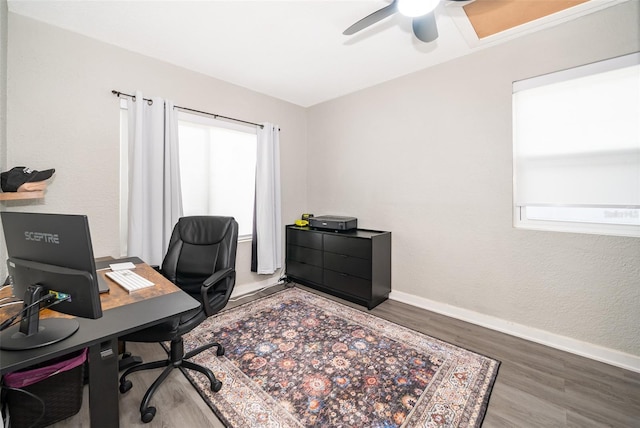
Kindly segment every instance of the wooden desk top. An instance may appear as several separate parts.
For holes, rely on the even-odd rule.
[[[136,268],[132,271],[154,283],[154,286],[135,291],[130,293],[106,276],[105,274],[109,269],[98,270],[97,274],[103,277],[109,285],[110,292],[101,294],[101,302],[103,311],[116,307],[121,306],[164,295],[180,291],[180,288],[173,284],[154,269],[145,263],[141,264],[136,264]]]
[[[199,302],[170,282],[148,265],[142,263],[136,265],[135,272],[155,283],[155,286],[129,293],[114,282],[107,278],[111,285],[110,292],[100,295],[104,315],[100,319],[76,318],[80,325],[78,331],[66,339],[43,347],[20,351],[12,351],[0,350],[0,374],[13,371],[55,358],[85,347],[97,346],[113,339],[158,323],[199,307]],[[4,320],[19,312],[23,305],[16,304],[0,308],[0,320]],[[40,318],[53,317],[69,317],[51,310],[45,310],[40,313]],[[11,298],[11,286],[0,291],[0,298],[7,297]],[[100,270],[97,274],[104,275],[105,271]],[[5,299],[0,304],[10,301]]]
[[[157,297],[176,292],[180,290],[177,286],[169,281],[154,269],[145,263],[136,264],[136,267],[132,271],[154,283],[154,287],[149,287],[130,293],[106,276],[105,274],[109,269],[96,270],[96,273],[104,278],[109,285],[110,292],[101,294],[100,298],[103,311]],[[15,304],[0,308],[0,321],[8,318],[19,312],[22,308],[22,304]],[[60,313],[53,310],[46,309],[40,312],[40,318],[74,318],[71,316]],[[0,291],[0,299],[7,298],[7,300],[0,301],[0,305],[13,300],[21,300],[17,298],[12,298],[12,292],[11,287],[6,287]]]

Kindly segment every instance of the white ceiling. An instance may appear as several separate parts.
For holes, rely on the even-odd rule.
[[[264,0],[190,1],[138,0],[134,1],[94,0],[8,0],[9,12],[23,15],[235,84],[305,107],[338,97],[469,53],[480,48],[504,41],[626,0],[591,0],[586,6],[573,8],[570,13],[564,13],[480,42],[471,29],[462,8],[467,2],[442,1],[436,11],[439,39],[430,43],[422,43],[413,36],[410,18],[396,14],[352,36],[345,36],[341,33],[353,23],[390,3],[382,0],[298,0],[278,1]]]

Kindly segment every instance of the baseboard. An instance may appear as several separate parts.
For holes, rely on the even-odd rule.
[[[632,371],[640,373],[640,357],[626,353],[592,344],[541,330],[510,322],[505,320],[424,298],[398,291],[392,291],[390,295],[391,299],[437,313],[487,328],[537,343]]]
[[[231,299],[236,299],[263,289],[277,284],[277,279],[271,277],[262,281],[240,285],[236,285],[231,295]]]

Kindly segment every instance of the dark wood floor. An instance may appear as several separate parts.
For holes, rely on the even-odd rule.
[[[520,428],[559,427],[583,428],[602,427],[640,428],[640,373],[628,371],[430,312],[403,303],[388,300],[372,310],[373,314],[429,335],[501,361],[500,369],[492,394],[483,427],[516,427]],[[176,369],[162,386],[152,401],[159,411],[151,424],[143,424],[140,420],[138,407],[145,390],[157,375],[157,371],[138,373],[131,377],[135,387],[120,398],[120,422],[122,427],[224,427],[180,372]],[[149,361],[160,358],[164,355],[159,345],[130,343],[129,350]],[[84,404],[79,414],[52,426],[57,427],[89,427],[86,390]],[[232,307],[283,288],[275,287],[269,290],[227,305]],[[350,306],[366,311],[365,308],[342,301]]]

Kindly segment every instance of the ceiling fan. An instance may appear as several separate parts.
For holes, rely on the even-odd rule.
[[[412,25],[414,35],[420,40],[424,42],[431,42],[438,38],[438,33],[435,16],[435,9],[441,0],[393,0],[390,4],[374,12],[353,24],[342,33],[345,35],[351,35],[364,29],[372,25],[385,18],[397,13],[413,18]],[[467,0],[451,0],[454,1],[469,1]]]

